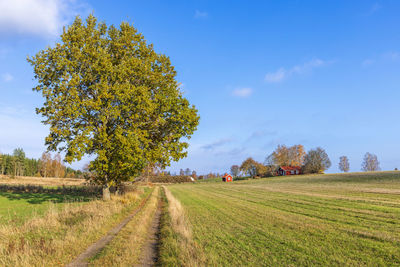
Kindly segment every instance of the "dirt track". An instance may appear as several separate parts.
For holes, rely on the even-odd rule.
[[[135,265],[136,266],[153,266],[157,263],[158,257],[159,234],[160,230],[161,207],[162,203],[163,202],[159,201],[156,212],[155,213],[153,217],[152,223],[149,230],[146,242],[143,246],[142,249],[142,253],[140,258],[139,259],[139,264]]]
[[[134,216],[142,209],[151,196],[151,193],[147,198],[143,199],[141,203],[138,208],[115,227],[109,231],[106,235],[90,246],[82,253],[70,263],[65,266],[69,267],[88,266],[88,260],[94,256],[98,253],[117,235],[125,225],[131,221]]]

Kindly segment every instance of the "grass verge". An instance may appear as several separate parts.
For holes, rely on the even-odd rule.
[[[158,266],[204,266],[204,256],[201,249],[193,239],[192,234],[191,227],[185,216],[185,212],[181,204],[171,193],[166,187],[163,187],[162,194],[163,202],[165,203],[162,208],[162,212],[160,224],[160,234],[159,257]]]
[[[54,204],[44,216],[40,216],[29,219],[21,225],[0,225],[0,266],[56,266],[63,265],[71,261],[91,244],[105,234],[140,203],[140,199],[151,193],[152,189],[144,188],[142,192],[130,193],[123,196],[114,196],[111,201],[104,202],[100,200],[96,200],[76,205],[66,204],[59,210]]]

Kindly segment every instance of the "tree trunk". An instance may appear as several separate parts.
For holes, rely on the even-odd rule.
[[[106,201],[111,199],[110,194],[110,188],[108,184],[107,184],[103,186],[102,194],[103,200],[105,200]]]

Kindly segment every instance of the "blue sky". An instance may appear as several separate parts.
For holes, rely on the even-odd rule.
[[[400,169],[400,87],[400,1],[137,1],[111,1],[49,0],[0,0],[0,152],[11,153],[14,148],[21,146],[29,157],[39,157],[45,149],[43,141],[49,130],[40,123],[41,118],[33,112],[42,102],[41,96],[30,89],[35,85],[32,70],[25,58],[56,42],[63,25],[68,25],[78,13],[85,18],[90,12],[108,24],[118,24],[122,21],[130,21],[160,53],[168,54],[176,68],[185,95],[199,110],[201,118],[198,130],[191,139],[187,158],[172,164],[170,170],[178,172],[180,168],[196,169],[198,173],[227,171],[232,164],[239,164],[249,156],[263,162],[278,144],[303,144],[307,150],[319,146],[326,150],[332,162],[329,172],[337,172],[338,158],[343,155],[349,156],[351,171],[360,171],[363,154],[370,152],[377,155],[383,170]],[[72,165],[78,169],[85,163],[86,159]]]

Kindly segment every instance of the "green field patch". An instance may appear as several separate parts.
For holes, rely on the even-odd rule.
[[[0,224],[8,224],[6,223],[20,224],[26,221],[26,220],[35,216],[42,216],[52,205],[59,209],[66,203],[78,203],[90,201],[93,197],[84,196],[76,194],[60,194],[38,193],[22,193],[0,192]]]

